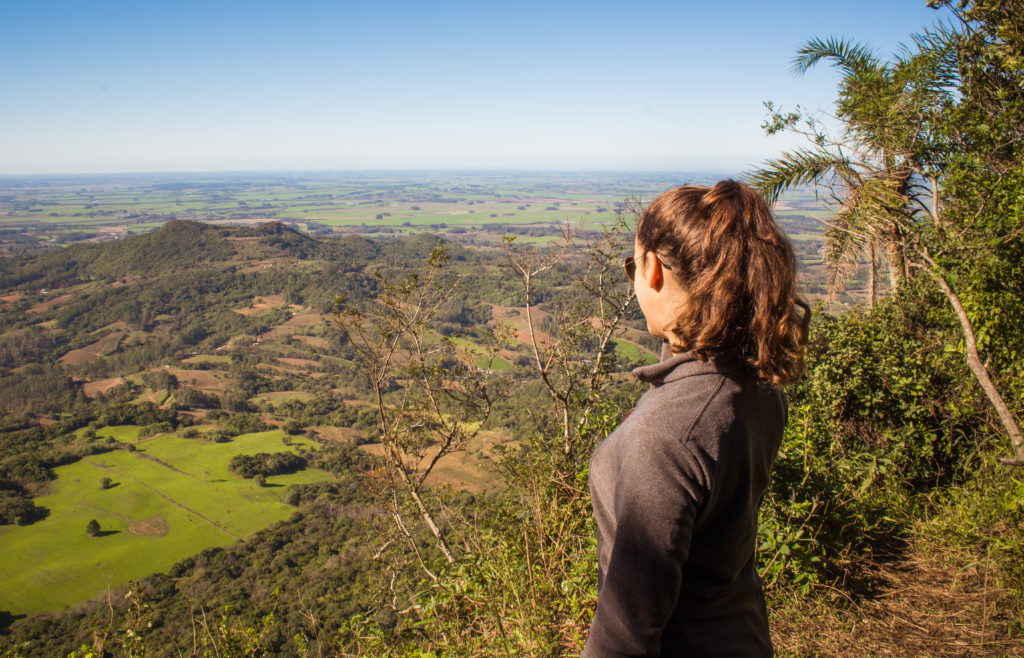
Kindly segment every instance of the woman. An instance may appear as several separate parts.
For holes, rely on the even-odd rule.
[[[748,185],[726,179],[713,187],[685,186],[665,192],[651,203],[638,221],[634,255],[625,262],[650,333],[665,340],[661,362],[632,371],[637,378],[652,385],[623,423],[597,447],[591,459],[589,479],[598,536],[600,597],[583,656],[759,656],[772,654],[763,591],[754,560],[757,512],[786,423],[787,407],[780,387],[799,373],[810,313],[795,291],[795,262],[792,250],[761,196]]]

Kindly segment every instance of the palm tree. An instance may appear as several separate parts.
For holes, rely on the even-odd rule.
[[[840,210],[826,228],[826,263],[830,266],[829,292],[836,293],[867,253],[872,254],[881,245],[889,269],[890,287],[894,292],[907,275],[906,240],[914,219],[913,198],[920,188],[914,160],[920,150],[922,131],[907,130],[908,117],[921,109],[926,98],[911,81],[907,58],[894,63],[882,62],[867,46],[833,38],[811,40],[799,50],[792,69],[799,75],[826,59],[842,72],[836,116],[843,122],[843,133],[837,138],[828,134],[819,118],[800,110],[784,115],[773,110],[772,120],[765,126],[770,134],[788,129],[807,138],[808,146],[787,151],[748,174],[749,181],[764,192],[771,204],[777,201],[780,194],[791,187],[810,184],[826,193],[826,199]]]
[[[950,254],[957,239],[948,236],[941,209],[940,190],[946,157],[961,147],[955,127],[951,131],[947,115],[964,96],[960,67],[961,34],[942,26],[913,37],[915,51],[906,48],[890,62],[881,62],[868,47],[841,39],[813,39],[800,49],[794,63],[794,72],[803,73],[825,59],[841,71],[836,116],[843,124],[840,138],[831,138],[818,118],[800,110],[783,114],[767,103],[771,116],[764,126],[769,135],[786,129],[806,137],[810,145],[783,153],[747,175],[751,183],[762,190],[771,204],[790,187],[809,184],[822,191],[839,210],[826,227],[825,259],[830,269],[830,290],[838,290],[868,252],[873,266],[875,245],[882,245],[889,268],[891,289],[895,292],[912,267],[927,272],[948,300],[962,328],[968,367],[991,402],[1016,451],[1015,459],[1005,461],[1024,465],[1024,439],[1015,418],[995,386],[978,352],[975,330],[941,260]],[[874,302],[873,278],[869,301]]]

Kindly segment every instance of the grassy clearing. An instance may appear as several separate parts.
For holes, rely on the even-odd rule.
[[[658,362],[658,357],[648,350],[630,342],[619,339],[614,339],[615,347],[615,352],[618,357],[633,362],[640,360],[647,364]]]
[[[512,365],[509,361],[499,356],[495,356],[492,360],[483,356],[478,356],[475,361],[477,368],[488,368],[495,371],[506,370],[511,369]]]
[[[182,363],[191,364],[219,364],[230,365],[231,361],[230,357],[222,355],[212,355],[203,354],[190,357],[182,361]]]
[[[264,401],[272,403],[284,402],[293,400],[306,401],[313,399],[315,396],[311,393],[300,391],[278,391],[258,395],[250,398],[249,402],[260,402]]]
[[[27,527],[0,527],[0,553],[4,554],[5,577],[0,584],[0,608],[16,614],[32,614],[53,610],[102,595],[109,588],[166,569],[179,560],[211,546],[227,545],[291,514],[294,509],[280,501],[288,484],[329,480],[330,474],[313,470],[269,478],[265,489],[228,472],[228,463],[233,455],[284,451],[283,432],[273,431],[238,436],[229,443],[216,444],[164,435],[140,445],[136,452],[119,451],[91,456],[73,464],[57,468],[50,494],[36,498],[36,504],[49,509],[49,517]],[[128,437],[139,428],[130,426],[97,429],[97,434]],[[98,537],[86,537],[85,528],[91,518],[98,521],[104,533]],[[310,449],[313,443],[294,437],[295,448]],[[99,485],[103,477],[110,477],[116,486],[105,490]]]
[[[121,425],[117,426],[110,426],[99,428],[96,432],[97,436],[105,438],[111,437],[118,441],[128,443],[133,443],[138,441],[138,435],[140,426],[134,425]]]

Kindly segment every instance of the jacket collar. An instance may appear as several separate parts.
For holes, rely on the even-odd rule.
[[[690,352],[675,354],[670,351],[667,342],[662,348],[661,362],[636,368],[632,372],[633,376],[642,381],[658,386],[691,376],[702,374],[731,372],[740,368],[740,362],[737,356],[730,354],[715,355],[706,360],[702,360]]]

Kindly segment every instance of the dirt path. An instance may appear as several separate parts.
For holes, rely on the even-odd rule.
[[[206,517],[195,510],[186,506],[164,494],[155,488],[142,481],[119,472],[109,467],[94,463],[95,462],[88,462],[92,465],[97,468],[111,473],[123,479],[130,480],[152,491],[172,504],[207,523],[219,531],[237,541],[242,539],[235,535],[228,530],[211,519]],[[180,473],[177,469],[172,469]]]
[[[935,555],[920,547],[895,561],[867,566],[864,576],[872,591],[857,601],[838,590],[822,587],[818,593],[773,607],[771,619],[775,649],[779,656],[1024,656],[1024,634],[1014,608],[1012,595],[998,585],[984,562],[960,566],[940,563]]]

